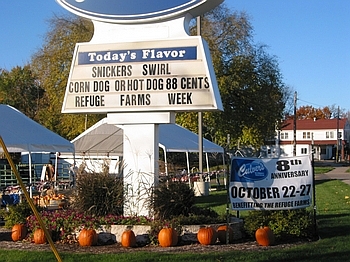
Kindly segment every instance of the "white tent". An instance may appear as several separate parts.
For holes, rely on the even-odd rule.
[[[31,166],[31,153],[38,152],[65,152],[74,153],[74,145],[69,141],[65,139],[34,121],[16,109],[8,105],[0,104],[0,134],[9,152],[29,152],[29,160],[30,184],[31,182],[32,173]],[[0,152],[3,152],[3,148],[0,146]]]
[[[167,166],[167,159],[166,152],[186,152],[187,168],[187,172],[190,173],[189,152],[199,152],[199,139],[198,135],[178,125],[174,124],[159,124],[159,147],[164,150],[166,171],[166,175],[168,173]],[[207,170],[209,170],[209,166],[208,153],[224,153],[224,149],[218,145],[206,139],[203,139],[203,152],[205,153],[206,157]]]
[[[107,123],[107,118],[104,118],[86,130],[74,139],[71,141],[75,147],[75,151],[77,155],[83,155],[87,154],[92,155],[123,156],[123,130],[115,125],[111,125]]]
[[[123,130],[115,125],[111,125],[107,123],[107,118],[104,118],[71,141],[75,146],[76,154],[105,155],[109,156],[114,155],[122,156],[123,152]],[[188,172],[190,171],[188,153],[191,152],[199,152],[198,135],[176,124],[159,124],[159,147],[164,150],[165,158],[165,162],[167,165],[166,152],[185,152],[187,157],[187,164]],[[216,144],[211,142],[207,139],[203,139],[203,152],[207,153],[214,152],[223,153],[224,149]],[[207,158],[207,167],[208,165],[208,156]]]
[[[65,139],[34,121],[16,109],[10,106],[1,104],[0,107],[0,134],[9,152],[67,152],[74,153],[74,145],[69,141]],[[0,152],[3,152],[2,148],[0,146]]]

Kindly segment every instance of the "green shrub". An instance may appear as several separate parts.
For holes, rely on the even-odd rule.
[[[122,179],[116,178],[108,174],[102,173],[97,173],[93,172],[91,173],[85,173],[79,174],[77,181],[76,188],[76,192],[75,198],[73,203],[73,207],[82,212],[99,216],[110,214],[115,215],[119,215],[123,214],[123,183]]]
[[[291,210],[267,211],[250,211],[247,216],[244,220],[244,227],[246,232],[248,236],[253,237],[257,229],[261,226],[269,226],[275,235],[276,239],[300,237],[311,238],[313,234],[313,226],[312,213],[304,209],[295,209]]]
[[[4,219],[5,221],[5,225],[3,225],[7,228],[12,228],[14,224],[22,223],[26,223],[26,221],[27,217],[31,215],[33,213],[28,203],[29,202],[24,201],[23,202],[16,205],[14,205],[8,206],[8,210],[4,209],[1,209],[1,215]]]
[[[205,215],[204,213],[198,214],[189,214],[188,216],[184,216],[182,215],[178,216],[178,220],[181,225],[199,225],[212,224],[216,224],[225,222],[225,219],[221,217],[220,218],[216,212],[211,210],[209,213],[211,215]]]
[[[161,183],[154,189],[153,196],[151,202],[151,206],[153,210],[156,219],[170,219],[177,216],[181,215],[188,216],[191,212],[192,207],[194,206],[195,198],[194,192],[187,183],[175,182],[168,181]]]

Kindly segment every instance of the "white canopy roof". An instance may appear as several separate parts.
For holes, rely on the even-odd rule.
[[[111,125],[107,123],[107,118],[104,118],[86,130],[74,139],[71,142],[75,145],[76,153],[77,155],[81,154],[98,155],[112,155],[123,156],[123,130],[115,125]]]
[[[104,118],[71,141],[75,146],[76,154],[82,154],[87,153],[91,155],[104,155],[117,155],[121,156],[123,152],[123,130],[115,125],[111,125],[107,123],[107,118]],[[159,146],[168,152],[199,152],[198,139],[198,135],[176,124],[159,124]],[[224,152],[223,148],[213,143],[206,139],[203,139],[203,152],[217,152],[221,153]]]
[[[159,137],[160,145],[165,151],[170,152],[199,152],[199,141],[198,135],[176,124],[159,124]],[[224,149],[218,145],[206,139],[203,139],[203,152],[216,152],[223,153]]]
[[[9,152],[69,152],[74,153],[74,145],[69,141],[65,139],[34,121],[16,109],[8,105],[0,104],[0,134]],[[4,152],[1,146],[0,147],[0,152]]]

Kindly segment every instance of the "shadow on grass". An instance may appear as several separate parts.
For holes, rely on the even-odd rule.
[[[206,208],[211,208],[219,206],[221,206],[227,202],[227,194],[226,196],[227,191],[225,190],[221,190],[223,191],[215,191],[210,193],[209,196],[204,196],[196,197],[195,200],[196,205]]]
[[[320,215],[317,215],[318,233],[321,238],[330,238],[342,236],[348,236],[349,234],[350,222],[349,224],[350,218],[350,214],[324,214]]]
[[[320,185],[328,182],[334,180],[337,180],[335,179],[325,179],[323,180],[317,180],[315,181],[315,185]]]
[[[325,249],[321,252],[312,252],[312,250],[305,250],[305,252],[298,252],[295,250],[289,250],[284,253],[286,254],[278,254],[278,260],[275,260],[275,254],[270,254],[272,255],[268,259],[258,260],[262,262],[273,261],[293,262],[297,261],[299,262],[310,261],[316,261],[321,262],[330,261],[334,262],[343,261],[349,261],[349,259],[350,251],[335,251],[330,248],[327,249]]]

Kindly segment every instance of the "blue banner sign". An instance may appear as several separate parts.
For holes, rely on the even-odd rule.
[[[78,65],[97,64],[121,63],[136,62],[159,61],[191,60],[197,60],[197,47],[193,46],[194,47],[183,47],[161,48],[149,48],[133,50],[114,50],[102,51],[80,52],[78,54]]]

